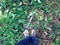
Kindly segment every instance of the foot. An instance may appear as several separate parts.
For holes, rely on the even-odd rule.
[[[36,31],[33,29],[31,32],[31,36],[36,36]]]
[[[23,33],[25,37],[29,36],[29,34],[28,30],[25,30]]]

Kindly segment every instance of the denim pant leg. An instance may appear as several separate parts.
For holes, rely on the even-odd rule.
[[[32,36],[31,39],[31,44],[34,45],[39,45],[39,43],[36,37],[37,36]]]
[[[30,37],[28,37],[30,36],[26,37],[21,41],[16,44],[17,45],[29,45]]]

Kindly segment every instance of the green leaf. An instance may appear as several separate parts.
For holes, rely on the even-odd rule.
[[[42,1],[38,0],[39,3],[42,3],[40,2]]]

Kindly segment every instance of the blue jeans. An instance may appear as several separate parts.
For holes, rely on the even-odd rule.
[[[16,44],[17,45],[31,45],[29,44],[34,45],[39,45],[38,41],[36,37],[37,36],[30,36],[32,37],[28,36],[21,41]]]

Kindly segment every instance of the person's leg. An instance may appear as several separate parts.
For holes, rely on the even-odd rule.
[[[17,45],[29,45],[30,37],[29,36],[25,38],[16,44]]]
[[[39,45],[39,43],[36,37],[37,36],[31,36],[31,45]]]
[[[15,45],[29,45],[30,38],[28,30],[25,30],[23,33],[24,35],[26,37]]]
[[[33,29],[32,28],[31,35],[31,44],[34,45],[39,45],[38,39],[37,39],[36,35],[36,31]]]

